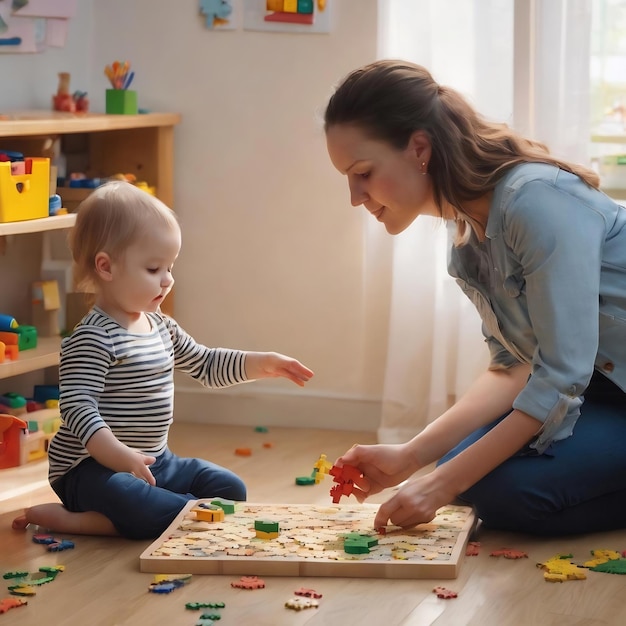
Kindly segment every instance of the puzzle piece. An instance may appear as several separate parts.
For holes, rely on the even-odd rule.
[[[186,603],[185,608],[189,610],[198,610],[206,608],[216,609],[220,609],[225,607],[225,602],[189,602],[191,603]]]
[[[302,597],[295,597],[285,602],[285,607],[294,610],[298,611],[310,608],[319,608],[319,602],[315,599],[308,598]]]
[[[537,567],[544,570],[544,579],[548,582],[562,582],[570,580],[582,580],[586,579],[586,575],[585,571],[569,561],[570,555],[557,555],[543,563],[538,563]]]
[[[356,467],[349,465],[344,465],[340,467],[334,466],[329,470],[329,474],[333,476],[333,480],[336,484],[331,488],[330,493],[333,503],[337,504],[343,495],[348,496],[352,494],[354,487],[354,481],[363,476],[362,473]]]
[[[231,587],[245,589],[258,589],[265,588],[265,582],[261,579],[256,576],[242,576],[239,581],[231,582]]]
[[[457,593],[444,587],[438,586],[433,589],[433,591],[437,596],[439,598],[445,599],[449,599],[458,597]]]
[[[1,600],[0,601],[0,614],[6,613],[10,609],[16,608],[27,605],[27,601],[19,598],[6,598]]]
[[[74,549],[75,545],[72,541],[66,540],[61,540],[48,544],[47,550],[51,552],[55,552],[62,551],[69,549]]]
[[[490,553],[490,557],[491,556],[497,557],[502,556],[507,559],[515,559],[528,558],[528,554],[522,551],[512,549],[502,548],[504,549],[497,550]]]
[[[318,599],[322,597],[322,594],[315,591],[315,590],[302,587],[293,592],[296,596],[300,596]]]

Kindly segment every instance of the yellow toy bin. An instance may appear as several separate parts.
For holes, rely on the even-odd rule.
[[[12,175],[10,162],[0,162],[0,222],[11,222],[43,218],[49,216],[50,162],[48,158],[39,157],[25,158],[26,168],[26,174]]]

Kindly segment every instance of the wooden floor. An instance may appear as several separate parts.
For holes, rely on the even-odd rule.
[[[12,531],[10,523],[21,507],[55,499],[45,481],[46,461],[0,472],[0,572],[23,570],[34,572],[43,565],[62,564],[67,568],[54,582],[40,587],[27,605],[0,616],[0,626],[40,625],[141,626],[195,625],[200,614],[184,609],[187,601],[225,602],[220,625],[257,626],[305,625],[355,626],[364,624],[462,626],[611,625],[626,624],[625,577],[588,571],[588,580],[562,583],[546,583],[536,564],[558,554],[572,553],[577,563],[587,559],[592,549],[626,550],[626,532],[622,532],[549,540],[479,529],[475,538],[482,543],[480,555],[466,558],[456,581],[323,578],[265,578],[266,589],[253,591],[230,588],[233,577],[194,575],[190,584],[167,595],[155,595],[147,591],[153,575],[139,572],[139,556],[150,542],[110,538],[66,537],[75,541],[76,549],[60,553],[47,553],[43,547],[32,542],[33,528],[23,532]],[[374,442],[372,433],[274,428],[264,435],[246,427],[205,426],[174,423],[170,446],[181,455],[203,456],[238,471],[248,485],[250,502],[330,503],[329,483],[300,488],[293,483],[296,476],[309,474],[320,452],[333,460],[355,442]],[[285,601],[301,586],[312,588],[323,594],[319,608],[297,612],[284,608]],[[530,558],[517,560],[489,557],[490,552],[504,547],[526,551]],[[439,600],[432,590],[438,583],[459,593],[457,599]],[[246,446],[254,449],[251,457],[235,457],[234,448]],[[269,450],[261,446],[266,440],[274,444]],[[0,599],[9,596],[3,588]]]

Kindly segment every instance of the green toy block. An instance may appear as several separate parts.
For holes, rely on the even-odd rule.
[[[236,509],[235,501],[226,499],[224,498],[218,497],[211,500],[211,505],[215,505],[223,510],[225,514],[234,514]]]
[[[105,109],[107,114],[129,114],[133,115],[138,113],[137,96],[137,92],[132,90],[114,89],[106,89],[106,104]]]
[[[29,349],[33,349],[37,347],[37,330],[35,326],[20,325],[14,330],[18,335],[18,350],[21,351]]]
[[[297,0],[297,12],[304,14],[309,14],[313,13],[314,9],[313,4],[313,0]]]
[[[279,522],[274,521],[270,520],[254,520],[254,529],[260,531],[268,533],[279,532]]]

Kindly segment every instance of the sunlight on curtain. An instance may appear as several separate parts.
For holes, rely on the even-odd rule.
[[[377,435],[380,442],[399,442],[410,438],[447,408],[488,364],[488,353],[480,329],[480,321],[473,306],[447,274],[447,230],[441,221],[428,217],[420,217],[408,230],[393,238],[392,289],[388,335],[387,363],[383,393],[381,423]],[[438,82],[458,89],[489,119],[510,122],[512,114],[513,74],[513,0],[380,0],[379,5],[379,57],[410,60],[428,68]],[[390,237],[379,225],[367,222],[368,237]]]

